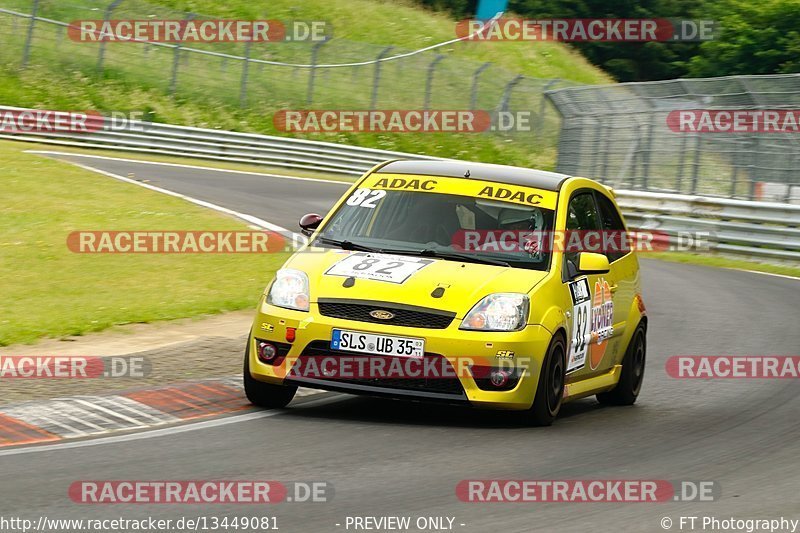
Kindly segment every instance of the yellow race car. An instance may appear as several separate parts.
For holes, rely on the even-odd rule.
[[[506,166],[450,161],[397,160],[380,164],[362,176],[325,216],[305,215],[299,224],[310,241],[285,263],[261,297],[245,353],[243,386],[250,402],[263,407],[287,406],[299,386],[361,394],[468,404],[480,407],[524,410],[533,425],[550,425],[564,402],[595,394],[603,404],[634,404],[641,389],[645,365],[647,318],[641,294],[638,261],[612,191],[596,181],[549,172]]]

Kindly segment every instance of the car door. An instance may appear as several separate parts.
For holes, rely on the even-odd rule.
[[[613,302],[613,335],[608,349],[614,353],[614,359],[617,363],[621,362],[627,347],[624,341],[628,328],[636,326],[628,323],[638,281],[638,261],[628,246],[619,246],[625,243],[625,228],[622,217],[615,203],[601,191],[595,191],[595,197],[597,204],[601,227],[611,246],[606,246],[605,252],[610,264],[610,270],[607,279]]]
[[[570,380],[580,379],[601,373],[608,365],[604,365],[605,353],[608,342],[594,338],[597,322],[594,315],[595,308],[602,309],[606,300],[603,291],[604,275],[600,274],[570,276],[577,272],[578,258],[581,248],[571,246],[573,235],[583,236],[590,232],[597,232],[601,226],[593,191],[589,189],[581,189],[573,193],[568,203],[564,239],[564,272],[568,273],[564,282],[568,290],[572,305],[568,322],[570,329],[569,355],[567,359],[567,373],[571,375]]]

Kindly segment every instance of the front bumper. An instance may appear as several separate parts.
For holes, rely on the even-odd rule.
[[[552,336],[550,331],[540,325],[529,325],[517,332],[484,332],[459,330],[460,320],[456,319],[445,329],[432,329],[383,325],[320,315],[318,305],[312,301],[310,312],[301,312],[276,307],[266,303],[262,296],[250,335],[249,364],[251,376],[256,380],[278,384],[291,384],[352,393],[471,404],[477,406],[504,409],[527,409],[532,405],[543,361]],[[425,383],[397,380],[384,380],[376,381],[331,379],[290,375],[291,369],[296,368],[299,358],[325,355],[334,328],[397,336],[425,338],[425,358],[442,356],[456,370],[451,382],[431,380]],[[484,365],[494,361],[505,368],[512,367],[519,377],[518,383],[509,390],[484,390],[478,386],[471,372],[464,370],[465,361],[477,361]],[[262,362],[257,355],[256,339],[282,344],[289,349],[279,365],[273,365]],[[294,328],[294,340],[287,342],[287,332]]]

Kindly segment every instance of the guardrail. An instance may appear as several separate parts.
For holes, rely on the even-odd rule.
[[[56,132],[33,131],[22,133],[0,133],[0,138],[88,148],[97,148],[165,155],[188,157],[331,173],[359,175],[381,161],[397,158],[438,159],[433,157],[292,138],[172,125],[142,121],[128,121],[124,125],[115,123],[111,118],[105,117],[100,121],[91,117],[86,121],[88,132]],[[0,113],[7,111],[18,113],[31,110],[23,108],[0,106]]]
[[[60,145],[198,158],[358,176],[381,161],[398,158],[439,159],[434,157],[306,140],[137,121],[126,124],[124,128],[113,127],[109,118],[86,123],[97,131],[82,133],[27,132],[23,134],[0,133],[0,138]],[[707,251],[764,259],[787,261],[800,261],[800,205],[736,200],[703,196],[627,190],[616,190],[617,199],[631,228],[663,231],[677,242],[692,232],[707,232]],[[0,106],[0,111],[34,111],[21,108]]]
[[[673,242],[686,244],[688,239],[703,240],[701,247],[708,251],[755,258],[800,262],[800,205],[765,202],[756,202],[699,196],[625,190],[615,192],[620,206],[630,227],[643,230],[655,230],[668,234]]]

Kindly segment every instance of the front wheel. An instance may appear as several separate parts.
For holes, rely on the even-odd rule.
[[[249,368],[249,361],[250,341],[248,340],[244,358],[243,379],[244,389],[247,399],[254,405],[266,408],[282,408],[289,404],[293,398],[297,390],[297,386],[283,385],[277,385],[258,381],[251,376]]]
[[[611,391],[598,394],[597,399],[602,405],[633,405],[636,401],[640,392],[643,380],[646,360],[646,331],[643,324],[639,324],[634,333],[623,361],[621,374],[617,386]]]
[[[551,342],[541,369],[534,402],[528,413],[529,421],[536,426],[550,426],[560,411],[564,394],[565,378],[565,342],[561,336],[557,335]]]

